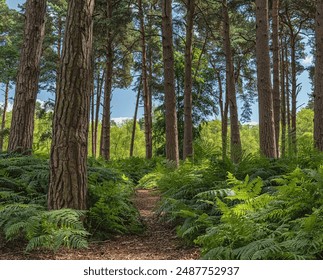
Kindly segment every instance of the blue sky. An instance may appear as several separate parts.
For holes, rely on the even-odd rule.
[[[111,114],[112,118],[133,117],[136,97],[136,93],[129,89],[126,90],[114,89],[111,105]],[[304,70],[303,74],[298,77],[298,82],[302,84],[302,89],[298,97],[298,106],[302,107],[306,105],[308,100],[308,95],[311,91],[311,87],[309,81],[308,72]],[[5,0],[10,8],[17,8],[18,4],[21,4],[25,2],[25,0]],[[258,104],[256,103],[252,106],[253,111],[252,122],[258,122]],[[312,62],[312,58],[309,54],[303,62],[304,66],[309,66]],[[39,96],[40,99],[44,100],[48,99],[48,95],[43,93],[42,92]],[[143,108],[139,108],[139,117],[143,116]],[[11,90],[11,98],[13,95],[13,90]],[[3,100],[3,96],[1,96],[0,100]]]

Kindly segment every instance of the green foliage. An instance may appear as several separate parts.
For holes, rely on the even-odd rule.
[[[84,228],[83,223],[79,220],[85,214],[84,211],[80,211],[69,209],[64,209],[53,211],[45,211],[45,209],[39,205],[31,204],[16,204],[8,204],[2,208],[0,208],[0,227],[3,231],[7,240],[10,241],[19,238],[23,238],[29,241],[25,250],[28,251],[38,248],[44,248],[56,250],[63,246],[70,248],[87,248],[87,243],[86,238],[89,234]]]
[[[138,233],[142,231],[143,227],[140,221],[139,214],[130,199],[134,190],[132,181],[125,176],[123,171],[119,171],[122,162],[114,163],[115,168],[110,167],[106,162],[92,159],[89,160],[88,174],[89,186],[89,211],[85,212],[68,209],[53,211],[46,211],[46,198],[49,176],[48,159],[32,156],[22,156],[6,154],[1,154],[0,159],[0,230],[8,241],[19,239],[28,241],[26,249],[27,251],[42,247],[55,250],[62,246],[73,248],[83,248],[87,246],[87,240],[90,234],[94,238],[107,238],[115,234]],[[137,174],[136,171],[145,173],[145,166],[136,166],[133,174]],[[135,164],[145,163],[139,159],[132,159]],[[151,169],[147,161],[146,168]],[[131,170],[130,162],[127,170]],[[86,230],[82,222],[85,221]]]
[[[119,173],[115,173],[109,179],[105,178],[102,180],[101,174],[97,176],[98,173],[92,173],[90,180],[91,183],[89,187],[89,193],[90,207],[89,209],[87,225],[95,238],[103,239],[110,237],[115,234],[136,233],[141,232],[143,228],[139,218],[139,213],[132,203],[130,199],[133,193],[133,190],[131,181]],[[114,176],[118,174],[120,176]]]
[[[215,160],[202,162],[196,165],[187,162],[175,170],[157,168],[156,172],[143,178],[144,184],[152,183],[162,189],[164,198],[159,209],[160,216],[177,226],[177,234],[190,244],[194,243],[202,247],[202,256],[206,259],[321,259],[323,250],[322,217],[323,187],[323,167],[310,168],[303,168],[313,157],[316,164],[322,159],[322,154],[315,154],[306,157],[275,160],[264,159],[253,156],[245,157],[240,164],[234,164],[228,160],[222,161]],[[225,174],[226,169],[231,171]]]

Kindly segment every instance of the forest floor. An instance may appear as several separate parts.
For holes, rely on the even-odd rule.
[[[44,250],[38,250],[28,253],[24,252],[25,244],[14,243],[10,245],[0,240],[0,259],[12,260],[25,259],[40,260],[38,259],[57,260],[174,260],[199,259],[199,248],[188,248],[184,247],[176,236],[176,233],[173,228],[159,221],[154,212],[157,203],[160,198],[157,192],[153,190],[137,190],[134,199],[134,203],[139,211],[146,228],[145,232],[139,235],[129,235],[117,236],[110,240],[99,242],[90,242],[88,249],[61,249],[55,252]]]

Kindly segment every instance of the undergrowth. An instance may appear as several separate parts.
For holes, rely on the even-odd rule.
[[[201,247],[203,258],[208,259],[323,259],[323,167],[319,165],[323,160],[322,154],[314,153],[300,158],[291,158],[272,160],[251,156],[245,157],[240,164],[235,164],[230,161],[210,160],[194,164],[190,162],[185,162],[176,170],[171,170],[161,166],[157,167],[155,172],[147,175],[140,181],[141,185],[158,186],[162,191],[164,197],[159,209],[160,217],[176,226],[178,235],[189,244],[195,244]]]
[[[123,172],[102,161],[89,160],[89,200],[88,211],[81,211],[66,209],[51,211],[47,211],[47,190],[49,178],[49,167],[48,159],[34,156],[22,156],[11,154],[0,154],[0,232],[8,242],[15,240],[27,241],[26,252],[40,247],[55,250],[63,246],[70,248],[86,248],[88,239],[103,239],[108,238],[116,234],[137,233],[144,230],[139,218],[139,213],[130,200],[134,189],[134,184]]]

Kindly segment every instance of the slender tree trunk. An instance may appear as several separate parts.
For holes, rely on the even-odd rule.
[[[100,151],[100,155],[106,160],[110,160],[110,142],[111,120],[111,106],[112,88],[113,66],[113,59],[112,36],[112,31],[110,27],[108,27],[107,32],[107,44],[106,57],[107,55],[106,64],[106,76],[105,83],[103,112],[102,123],[101,138]],[[112,18],[113,9],[111,1],[107,1],[107,12],[108,20]]]
[[[35,107],[38,89],[38,85],[40,68],[40,60],[42,52],[42,45],[44,37],[45,27],[46,4],[46,0],[28,0],[26,6],[24,37],[20,58],[20,62],[18,71],[15,96],[12,114],[12,119],[11,123],[9,140],[8,151],[13,151],[21,153],[31,153],[33,141],[34,119]]]
[[[9,80],[8,82],[7,80],[5,89],[4,104],[2,118],[1,126],[0,143],[0,151],[4,150],[3,149],[3,144],[4,136],[3,134],[5,129],[6,121],[6,116],[8,103],[9,87]]]
[[[152,158],[152,124],[151,107],[150,94],[148,86],[147,67],[146,41],[145,30],[144,15],[142,5],[142,1],[138,0],[139,15],[140,23],[141,38],[142,60],[142,84],[143,88],[144,106],[145,131],[146,153],[146,158],[148,159]]]
[[[95,122],[94,127],[95,125],[94,134],[95,152],[95,156],[97,155],[97,151],[98,135],[99,114],[101,105],[101,98],[103,89],[103,85],[105,78],[105,71],[104,69],[102,75],[98,81],[97,94],[95,113]],[[100,74],[101,73],[98,73],[98,77]]]
[[[134,147],[135,137],[137,121],[137,115],[138,111],[139,103],[140,98],[141,90],[142,79],[140,79],[140,84],[139,82],[137,97],[136,102],[134,115],[133,122],[132,135],[131,139],[130,152],[130,157],[134,156],[133,155]]]
[[[323,109],[323,0],[317,0],[316,3],[316,57],[315,78],[314,101],[314,142],[315,148],[319,150],[319,151],[323,151],[323,113],[322,115]]]
[[[221,127],[222,135],[221,133],[222,139],[222,158],[224,161],[227,157],[227,143],[228,125],[228,115],[229,105],[228,103],[227,90],[225,100],[223,100],[223,89],[222,82],[220,74],[220,72],[217,72],[217,77],[219,88],[219,100],[221,119]]]
[[[183,157],[184,161],[187,157],[193,157],[193,131],[192,108],[192,82],[193,84],[192,77],[192,53],[193,31],[194,23],[195,1],[193,0],[187,0],[186,6],[187,6],[186,32],[185,55],[185,69],[184,92],[184,134]]]
[[[87,167],[88,139],[90,99],[90,79],[92,43],[92,17],[94,5],[94,0],[70,0],[68,4],[68,8],[65,34],[63,48],[59,84],[59,93],[56,97],[53,125],[53,134],[50,161],[50,178],[48,194],[48,210],[66,208],[83,209],[87,209]]]
[[[275,137],[277,153],[277,157],[281,156],[280,155],[279,143],[280,131],[280,119],[281,109],[280,86],[280,75],[279,71],[280,67],[279,41],[279,0],[273,0],[272,7],[272,31],[273,53],[273,101],[274,115],[275,133]]]
[[[292,80],[291,101],[291,149],[294,155],[298,154],[297,153],[296,132],[296,120],[297,100],[297,79],[296,74],[297,76],[297,71],[296,66],[297,68],[296,55],[296,42],[293,34],[291,34],[291,76]]]
[[[165,106],[166,124],[166,158],[169,160],[174,161],[178,167],[179,161],[178,136],[177,123],[176,103],[175,84],[174,63],[173,40],[172,15],[172,0],[162,0],[162,37],[163,53],[164,75]]]
[[[289,60],[288,47],[286,43],[285,53],[286,69],[286,106],[287,126],[287,133],[288,151],[288,155],[291,156],[292,154],[291,132],[291,122],[290,103],[290,64],[288,58]]]
[[[283,44],[283,40],[281,40],[281,89],[281,125],[282,129],[281,140],[281,153],[282,157],[285,157],[286,153],[286,95],[285,76],[285,60],[284,62],[285,56],[285,47]]]
[[[227,4],[227,0],[223,0],[222,3],[223,23],[223,27],[224,49],[226,57],[226,85],[228,97],[230,112],[231,142],[231,158],[233,162],[238,162],[241,160],[242,152],[240,133],[239,125],[237,104],[236,97],[236,91],[234,71],[234,65],[233,63],[232,52],[230,34],[230,21]]]
[[[90,105],[91,111],[90,109],[91,119],[91,143],[92,153],[92,157],[96,158],[96,145],[94,132],[95,126],[95,100],[95,91],[94,87],[95,77],[94,71],[95,67],[94,62],[94,58],[92,58],[92,62],[91,81],[91,92]],[[97,78],[97,82],[99,82],[98,80]]]
[[[274,158],[277,157],[277,152],[276,148],[275,135],[272,92],[271,87],[270,66],[268,30],[268,0],[256,0],[256,21],[257,25],[256,32],[256,48],[257,70],[257,83],[258,89],[259,111],[259,122],[260,144],[260,150],[263,155],[270,158]]]

